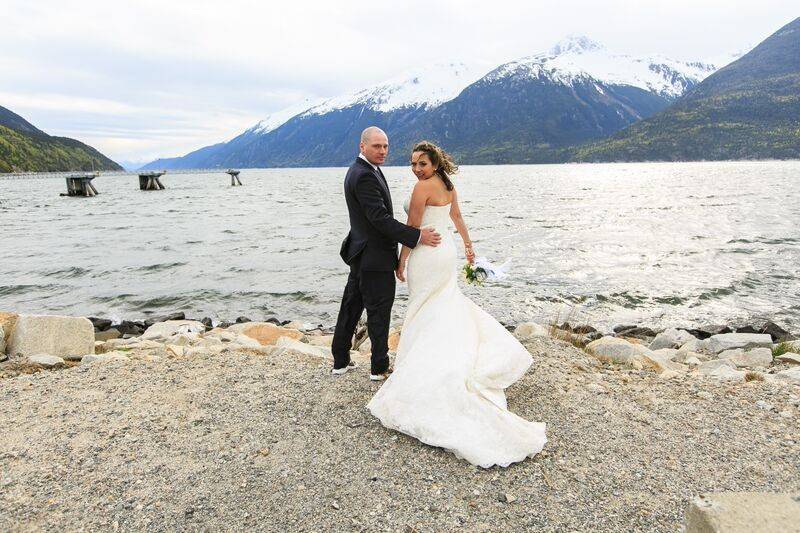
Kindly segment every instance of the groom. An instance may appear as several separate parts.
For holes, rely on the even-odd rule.
[[[391,312],[395,294],[395,281],[394,272],[398,265],[398,242],[413,248],[419,244],[437,246],[442,238],[432,229],[422,230],[403,224],[393,218],[393,205],[388,185],[379,165],[383,164],[388,154],[388,137],[381,129],[371,126],[361,132],[360,153],[345,175],[344,188],[350,223],[350,231],[341,246],[340,256],[351,269],[343,295],[331,348],[334,359],[333,375],[343,374],[356,367],[349,354],[355,329],[364,308],[367,312],[367,326],[372,349],[370,379],[377,382],[386,379],[391,371],[388,354],[388,337]]]

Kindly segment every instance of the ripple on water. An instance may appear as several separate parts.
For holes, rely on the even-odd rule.
[[[160,272],[187,265],[187,262],[171,262],[167,263],[161,263],[141,266],[139,267],[132,267],[132,270],[142,272]]]

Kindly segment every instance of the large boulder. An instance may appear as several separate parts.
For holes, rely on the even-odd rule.
[[[191,320],[172,320],[168,321],[158,322],[150,326],[142,335],[142,339],[148,340],[161,338],[166,339],[181,334],[199,334],[205,332],[205,325],[200,322]]]
[[[685,533],[744,533],[767,532],[795,532],[800,530],[800,494],[779,493],[727,492],[725,493],[705,494],[696,498],[690,503],[685,516]]]
[[[741,349],[727,350],[719,354],[719,359],[727,359],[740,368],[766,368],[770,366],[773,360],[771,348],[756,348],[746,351]]]
[[[269,345],[275,345],[279,338],[286,337],[296,340],[303,338],[304,334],[297,330],[283,327],[267,322],[250,322],[232,325],[227,329],[254,339],[264,346]]]
[[[652,342],[649,347],[653,351],[665,348],[671,348],[678,349],[691,340],[695,339],[693,335],[684,330],[679,330],[674,328],[670,328],[658,334]]]
[[[76,354],[80,355],[94,353],[94,327],[87,318],[49,315],[20,315],[17,319],[7,349],[8,354],[13,357],[46,354],[63,357]]]
[[[727,350],[739,348],[745,349],[749,348],[768,347],[772,347],[772,339],[770,335],[753,333],[729,333],[723,334],[715,335],[703,341],[703,348],[707,351],[714,354],[718,354]]]
[[[599,358],[605,358],[615,363],[624,364],[635,366],[641,366],[644,361],[643,355],[651,353],[649,349],[641,345],[635,344],[619,338],[615,337],[606,336],[591,342],[586,346],[586,350]]]

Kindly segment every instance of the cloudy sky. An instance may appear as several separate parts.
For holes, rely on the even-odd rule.
[[[591,0],[445,0],[363,1],[140,0],[136,1],[0,0],[0,104],[18,113],[48,133],[73,137],[91,144],[117,161],[146,162],[158,157],[176,156],[206,145],[230,139],[268,114],[301,101],[331,96],[376,83],[422,63],[454,60],[483,62],[494,65],[548,49],[568,34],[586,35],[618,52],[666,55],[677,59],[708,60],[754,45],[800,14],[796,0]]]

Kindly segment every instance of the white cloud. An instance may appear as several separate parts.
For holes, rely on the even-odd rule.
[[[21,114],[35,125],[53,134],[74,136],[119,159],[141,159],[176,155],[229,138],[270,113],[302,100],[331,96],[386,79],[410,67],[446,60],[484,61],[495,64],[545,49],[568,33],[586,34],[618,51],[648,53],[656,52],[682,59],[703,59],[736,51],[759,41],[796,16],[796,2],[773,0],[758,2],[707,0],[640,1],[514,0],[410,0],[402,2],[327,1],[295,0],[291,2],[151,0],[132,2],[3,0],[0,9],[3,31],[0,35],[0,104]]]

